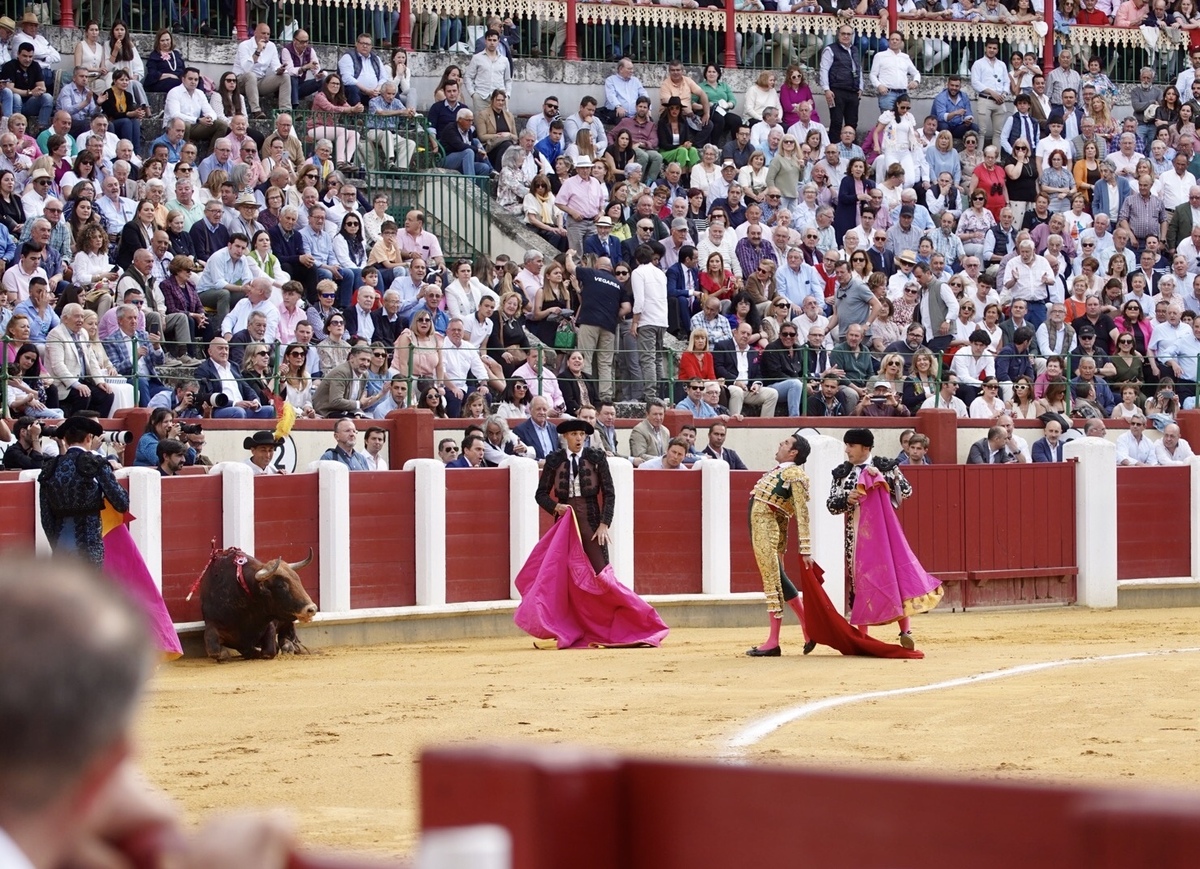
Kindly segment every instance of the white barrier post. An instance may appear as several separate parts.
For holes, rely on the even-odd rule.
[[[135,518],[129,525],[129,531],[160,594],[162,583],[162,512],[161,491],[162,479],[158,469],[131,467],[117,472],[118,478],[127,478],[130,504],[129,511]]]
[[[322,612],[348,612],[351,608],[350,577],[350,498],[349,494],[350,472],[347,466],[338,461],[320,461],[318,469],[319,515],[319,538],[320,544],[319,575],[321,608]]]
[[[729,539],[730,517],[730,467],[725,461],[714,459],[706,459],[700,462],[702,502],[701,529],[702,555],[702,592],[706,595],[729,595],[731,588],[731,549]]]
[[[1117,478],[1115,444],[1102,438],[1084,437],[1067,443],[1063,453],[1066,459],[1078,459],[1076,471],[1076,547],[1078,567],[1077,586],[1077,601],[1080,606],[1102,608],[1117,607],[1118,601],[1117,555],[1117,511],[1113,509],[1116,499]]]
[[[536,461],[530,458],[511,456],[501,463],[501,467],[507,468],[509,475],[510,566],[510,598],[518,601],[520,597],[515,585],[515,579],[539,539],[540,517],[541,510],[534,499],[539,481],[539,469]]]
[[[236,547],[252,555],[255,550],[255,526],[256,516],[254,482],[254,474],[246,464],[237,462],[223,462],[216,465],[209,473],[221,475],[223,508],[222,521],[222,548]]]
[[[40,485],[37,481],[41,473],[41,469],[26,469],[19,474],[19,481],[33,481],[32,497],[30,507],[35,518],[34,524],[35,530],[35,555],[39,557],[47,557],[53,553],[41,521],[40,506]]]
[[[609,551],[610,559],[616,579],[631,590],[635,590],[636,581],[634,567],[634,488],[633,483],[634,467],[628,460],[621,457],[610,457],[608,462],[614,486],[616,507],[610,533],[611,540]]]
[[[819,435],[809,438],[811,452],[805,467],[810,480],[810,497],[809,508],[812,557],[824,572],[824,590],[837,609],[842,612],[845,608],[846,576],[844,555],[845,527],[843,516],[829,513],[826,504],[832,485],[832,470],[845,460],[844,445],[832,437]]]
[[[403,469],[415,471],[415,528],[416,603],[420,606],[440,606],[446,604],[446,515],[446,466],[438,459],[414,459],[406,462]]]

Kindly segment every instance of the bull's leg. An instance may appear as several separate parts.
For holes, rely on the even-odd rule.
[[[276,623],[272,621],[268,625],[260,641],[261,657],[268,659],[272,659],[277,656],[279,650]]]
[[[306,646],[299,641],[295,627],[295,620],[278,622],[278,635],[281,652],[295,654],[311,654]]]
[[[230,651],[224,647],[220,639],[219,633],[216,627],[206,624],[204,635],[204,642],[207,655],[218,663],[225,663],[230,659],[231,655]]]

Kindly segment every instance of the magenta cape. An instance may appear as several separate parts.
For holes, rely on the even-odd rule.
[[[859,502],[858,522],[853,559],[853,571],[855,598],[850,618],[852,625],[884,625],[935,607],[942,596],[941,582],[925,571],[910,548],[891,504],[888,485],[884,477],[872,466],[868,466],[860,477],[858,486],[866,496]]]
[[[845,655],[858,655],[889,658],[923,658],[924,654],[919,650],[909,651],[897,644],[886,643],[871,637],[849,624],[830,600],[823,587],[823,575],[820,566],[806,567],[801,559],[800,572],[800,589],[803,595],[805,628],[811,640],[835,649]]]
[[[514,615],[516,625],[537,639],[557,641],[558,649],[610,646],[659,645],[669,630],[651,606],[616,580],[610,564],[597,575],[584,551],[574,512],[567,511],[542,538],[534,548],[516,578],[515,585],[522,597]]]
[[[146,623],[155,645],[168,660],[180,657],[182,653],[181,645],[162,597],[124,521],[111,527],[103,537],[105,550],[103,565],[105,573],[118,583],[146,616]]]

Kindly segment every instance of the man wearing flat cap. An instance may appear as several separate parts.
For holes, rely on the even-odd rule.
[[[557,518],[566,513],[569,506],[574,511],[585,552],[594,570],[598,573],[608,564],[609,528],[613,519],[615,503],[615,490],[605,454],[602,450],[585,446],[587,438],[595,432],[593,426],[584,420],[569,420],[558,424],[557,431],[565,443],[565,448],[552,451],[545,460],[535,497],[540,507]]]
[[[865,634],[868,626],[898,623],[900,646],[912,652],[915,648],[910,626],[910,616],[934,608],[943,596],[940,581],[928,574],[911,552],[895,514],[895,508],[913,492],[911,487],[894,460],[871,456],[875,438],[868,428],[847,429],[844,439],[847,460],[832,471],[833,482],[827,504],[830,514],[844,514],[846,526],[845,543],[846,575],[851,609],[850,622]]]
[[[39,494],[41,521],[49,542],[55,554],[73,552],[99,566],[103,563],[104,549],[101,513],[106,499],[121,514],[129,508],[129,496],[118,483],[109,463],[92,452],[104,430],[95,419],[74,415],[59,425],[56,436],[65,443],[65,453],[45,461],[39,478],[40,488]]]

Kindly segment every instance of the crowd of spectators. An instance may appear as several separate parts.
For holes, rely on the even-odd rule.
[[[602,87],[569,107],[551,93],[523,125],[507,107],[519,65],[508,23],[491,18],[468,64],[449,66],[430,95],[416,94],[402,49],[382,57],[368,32],[337,58],[319,58],[303,28],[278,44],[264,21],[237,48],[233,69],[211,84],[182,57],[169,30],[158,33],[144,62],[123,23],[88,23],[67,67],[28,15],[9,29],[10,75],[1,90],[7,131],[0,135],[0,214],[8,404],[31,418],[52,418],[86,409],[105,414],[131,400],[183,416],[271,419],[284,401],[301,417],[381,417],[400,406],[519,425],[625,400],[668,401],[700,418],[785,415],[903,417],[930,406],[998,424],[1005,418],[1144,418],[1161,429],[1194,400],[1200,341],[1200,163],[1191,116],[1200,110],[1200,48],[1175,86],[1159,87],[1148,67],[1132,96],[1134,114],[1121,117],[1100,51],[1079,60],[1067,49],[1044,76],[1035,52],[1013,51],[1008,65],[991,37],[967,78],[951,74],[925,119],[913,118],[909,91],[922,77],[899,32],[878,43],[860,38],[847,14],[806,66],[762,73],[745,94],[735,94],[713,62],[691,73],[679,59],[648,89],[623,52]],[[418,149],[438,150],[447,169],[474,176],[486,194],[559,251],[553,258],[531,248],[519,263],[502,256],[448,262],[423,210],[398,213],[386,189],[371,190],[369,168],[406,168]],[[148,93],[164,94],[163,134],[142,145]],[[875,125],[858,127],[860,101],[875,98],[881,111]],[[298,129],[290,110],[311,98],[312,110]],[[179,392],[180,370],[196,388]],[[64,79],[51,101],[56,66]]]

